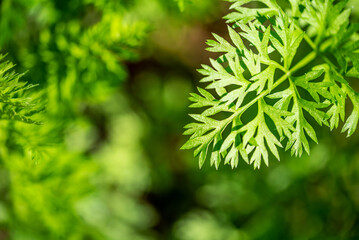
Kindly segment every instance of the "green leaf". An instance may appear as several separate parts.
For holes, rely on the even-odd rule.
[[[194,103],[189,107],[203,108],[201,114],[191,115],[196,121],[187,125],[185,135],[192,135],[182,148],[186,149],[195,148],[195,156],[199,155],[201,167],[209,151],[211,151],[210,163],[217,168],[222,160],[233,168],[237,167],[240,158],[259,169],[263,161],[268,167],[271,155],[280,160],[279,149],[286,143],[285,150],[290,150],[292,155],[301,156],[304,151],[310,154],[310,139],[318,143],[316,128],[320,126],[328,126],[331,130],[339,126],[340,121],[345,121],[343,131],[348,131],[348,137],[355,132],[359,119],[359,95],[351,88],[347,77],[359,77],[359,57],[358,26],[349,22],[350,10],[345,9],[345,1],[319,0],[290,0],[291,11],[280,7],[275,0],[229,0],[232,4],[231,9],[236,10],[225,17],[228,23],[234,23],[233,27],[228,26],[229,41],[222,37],[214,34],[214,39],[207,42],[209,51],[221,54],[217,60],[210,59],[211,66],[203,65],[199,72],[205,76],[201,80],[212,93],[200,88],[198,90],[200,94],[191,94],[190,100]],[[352,103],[353,109],[349,117],[345,120],[346,104],[348,98]],[[307,54],[307,45],[313,48]],[[302,44],[305,40],[307,44]]]
[[[40,122],[34,119],[34,115],[42,111],[44,107],[42,103],[36,102],[37,100],[28,96],[28,90],[36,86],[32,85],[25,82],[20,81],[20,79],[25,74],[19,74],[11,71],[14,66],[15,65],[8,61],[3,61],[5,57],[4,55],[0,55],[0,118],[4,120],[9,120],[22,122],[32,124],[40,124]]]

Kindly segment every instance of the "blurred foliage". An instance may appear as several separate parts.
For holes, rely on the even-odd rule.
[[[4,56],[0,54],[0,113],[1,119],[8,120],[18,121],[28,123],[39,123],[31,118],[33,115],[41,110],[41,103],[37,102],[30,98],[25,95],[29,95],[23,92],[35,86],[22,81],[19,81],[23,74],[16,73],[12,70],[14,66],[11,62],[7,61],[3,61]]]
[[[221,17],[227,6],[216,0],[177,1],[173,0],[75,0],[71,1],[27,0],[1,0],[0,47],[2,54],[16,65],[13,69],[18,73],[27,73],[19,79],[20,84],[39,85],[20,94],[25,98],[34,98],[36,109],[32,118],[42,125],[2,119],[0,123],[0,239],[32,240],[37,239],[210,239],[348,239],[358,237],[359,186],[357,136],[344,143],[336,132],[326,142],[313,148],[312,156],[294,160],[286,155],[281,158],[283,162],[256,172],[243,165],[237,172],[226,169],[216,171],[206,166],[200,171],[190,152],[179,151],[179,147],[183,144],[182,128],[189,119],[186,115],[187,98],[199,76],[194,71],[209,56],[204,53],[204,42],[212,31],[225,31]],[[323,138],[329,134],[323,130]]]
[[[29,70],[25,78],[38,85],[35,94],[46,103],[46,111],[39,116],[43,124],[39,126],[32,126],[12,121],[1,123],[1,190],[0,219],[1,239],[154,239],[155,233],[150,229],[156,222],[157,216],[152,206],[143,200],[143,194],[151,187],[150,167],[142,150],[141,140],[144,133],[144,122],[130,107],[124,90],[121,86],[128,76],[125,63],[131,61],[139,61],[142,50],[144,56],[149,41],[148,34],[158,28],[164,19],[170,18],[181,24],[197,19],[202,19],[201,14],[214,6],[205,1],[183,15],[179,10],[176,2],[155,0],[149,1],[96,1],[88,0],[78,1],[6,0],[1,2],[0,43],[3,52],[9,52],[8,58],[16,63],[18,72]],[[15,91],[24,89],[26,83],[17,83]],[[5,107],[15,111],[10,102],[6,102]],[[18,75],[13,75],[17,82]],[[24,115],[23,120],[29,122]]]

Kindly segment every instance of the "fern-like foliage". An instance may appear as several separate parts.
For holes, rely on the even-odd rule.
[[[30,117],[41,110],[41,106],[37,106],[34,102],[34,100],[26,96],[26,90],[34,87],[36,85],[28,84],[25,82],[19,80],[23,75],[12,71],[14,64],[8,61],[4,61],[4,55],[0,55],[0,120],[12,120],[27,123],[37,124],[40,123],[36,121]]]
[[[192,93],[190,99],[193,103],[190,107],[204,109],[201,113],[190,116],[197,121],[187,125],[184,135],[191,135],[190,139],[184,144],[183,149],[195,148],[194,155],[199,157],[199,165],[202,166],[210,152],[210,163],[217,168],[222,160],[233,168],[237,166],[240,156],[246,162],[260,168],[262,160],[268,166],[269,151],[279,160],[278,147],[290,150],[292,155],[301,156],[304,151],[310,153],[309,139],[318,142],[313,125],[315,120],[320,126],[325,125],[333,129],[338,127],[340,121],[345,121],[342,132],[347,131],[349,137],[356,129],[359,117],[359,96],[350,86],[348,82],[349,78],[359,78],[359,25],[349,23],[350,9],[345,9],[346,0],[337,3],[333,0],[290,0],[291,9],[280,6],[276,0],[229,0],[232,4],[231,9],[237,10],[224,17],[233,25],[228,27],[231,43],[214,33],[215,40],[208,40],[209,51],[223,54],[216,60],[210,60],[212,66],[203,65],[199,71],[204,77],[201,82],[207,84],[206,89],[198,88],[198,94]],[[349,117],[345,116],[347,98],[352,102],[353,109]]]

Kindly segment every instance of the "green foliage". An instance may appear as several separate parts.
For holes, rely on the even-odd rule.
[[[176,225],[176,239],[183,240],[206,240],[211,239],[244,240],[248,240],[249,238],[246,234],[232,226],[230,223],[223,221],[218,221],[216,217],[207,212],[203,211],[194,211],[184,216]]]
[[[186,4],[192,1],[190,0],[175,0],[178,4],[179,9],[183,12],[185,9]]]
[[[7,62],[1,64],[0,95],[1,114],[0,133],[0,239],[142,239],[155,239],[150,229],[156,222],[156,213],[143,196],[151,184],[150,166],[142,145],[145,122],[132,108],[132,102],[124,85],[129,76],[127,64],[136,62],[145,56],[150,58],[155,44],[148,34],[156,30],[166,37],[172,28],[173,22],[182,26],[192,19],[202,19],[202,13],[213,9],[213,1],[201,1],[181,14],[176,1],[158,0],[81,0],[77,1],[47,0],[5,0],[0,3],[1,12],[0,21],[0,47],[2,52],[8,52],[8,59],[15,63],[17,72],[27,71],[26,77],[33,85],[18,80],[23,75],[10,72],[14,65]],[[173,111],[172,96],[167,94],[164,98],[169,110]],[[46,101],[46,110],[37,114],[44,106]],[[36,84],[35,91],[27,91]],[[177,94],[177,86],[170,88]],[[179,105],[182,112],[184,105]]]
[[[199,165],[202,166],[210,152],[210,163],[218,168],[222,160],[233,167],[237,167],[240,156],[255,168],[260,168],[262,160],[268,166],[269,151],[279,160],[278,147],[290,151],[292,155],[301,156],[304,151],[310,153],[309,139],[318,142],[316,133],[313,126],[315,122],[320,125],[328,126],[331,130],[338,127],[340,121],[344,121],[342,132],[347,131],[348,137],[355,132],[359,118],[359,96],[350,86],[348,82],[349,78],[359,78],[359,52],[358,35],[359,25],[349,23],[350,9],[345,9],[346,1],[337,3],[333,0],[290,0],[291,9],[285,9],[274,0],[230,0],[232,4],[231,8],[236,10],[225,17],[233,26],[228,28],[231,43],[214,33],[215,40],[208,40],[208,51],[223,54],[216,60],[210,60],[212,66],[204,65],[199,72],[205,77],[200,81],[206,84],[206,89],[198,88],[199,94],[191,94],[190,100],[194,103],[189,107],[204,109],[201,114],[192,114],[191,117],[197,121],[187,125],[184,134],[192,136],[181,148],[188,149],[195,148],[194,155],[199,157]],[[353,106],[352,112],[346,118],[346,99],[350,100]]]
[[[261,174],[253,174],[250,168],[242,168],[239,174],[229,169],[218,172],[213,168],[199,172],[190,153],[179,150],[181,128],[186,120],[187,101],[183,101],[191,90],[196,75],[193,69],[202,61],[201,45],[211,29],[218,29],[218,18],[224,4],[217,0],[78,0],[74,1],[52,0],[2,0],[0,4],[0,49],[15,66],[9,71],[26,72],[14,85],[23,84],[23,90],[10,94],[9,99],[28,106],[17,108],[7,103],[2,105],[38,124],[30,124],[14,118],[0,120],[0,239],[28,240],[69,239],[109,240],[192,239],[346,239],[355,238],[359,228],[355,218],[359,199],[356,193],[358,187],[357,134],[345,142],[337,130],[325,140],[325,134],[317,132],[321,144],[311,147],[311,156],[304,155],[299,161],[290,158],[290,153],[281,155],[282,163],[271,162],[271,168],[261,168]],[[225,100],[228,105],[220,103],[216,90],[221,91],[213,82],[224,79],[220,84],[233,81],[233,73],[229,71],[227,55],[203,70],[204,74],[217,75],[208,84],[213,84],[214,89],[207,89],[194,96],[197,105],[207,105],[195,112],[209,109],[204,117],[223,120],[232,114],[222,111],[228,107],[240,108],[256,96],[256,91],[265,91],[270,83],[274,86],[283,73],[273,68],[255,77],[266,80],[257,84],[257,88],[242,98],[236,95],[236,86],[225,87],[227,92],[234,92],[232,98],[228,93]],[[272,114],[273,106],[278,100],[274,94],[262,104],[263,114],[257,117],[258,103],[247,109],[240,119],[234,119],[238,125],[252,122],[259,129],[269,129],[274,137],[279,137],[272,120],[285,123],[286,113]],[[299,92],[307,100],[325,102],[322,95],[327,91],[317,90],[317,75],[324,79],[329,68],[318,56],[313,62],[318,65],[307,78],[301,76],[309,69],[303,68],[292,75],[297,79]],[[290,65],[296,65],[303,56],[310,53],[308,44],[303,39]],[[297,22],[315,42],[317,27],[312,28],[303,19]],[[269,43],[269,57],[282,66],[281,54]],[[249,144],[270,140],[272,135],[263,133],[259,138],[249,140]],[[222,143],[231,132],[228,126],[216,142]],[[339,127],[343,108],[332,108],[333,115],[338,116]],[[228,51],[242,54],[235,45],[231,43],[225,46]],[[247,69],[243,74],[243,86],[252,79]],[[240,37],[247,48],[258,54],[254,46],[248,46],[248,41]],[[312,125],[314,120],[303,110],[303,117]],[[271,95],[288,88],[284,85],[276,87]],[[246,6],[262,9],[263,5],[253,2]],[[303,14],[301,6],[295,14],[296,21]],[[38,87],[27,90],[24,80]],[[277,0],[286,8],[290,6],[288,0]],[[330,39],[326,34],[320,45],[325,49],[324,42]],[[229,157],[234,160],[237,154],[234,150]],[[262,33],[256,43],[260,45],[263,40]],[[184,3],[184,11],[180,11],[179,2]],[[286,128],[282,128],[282,136],[287,136]],[[334,56],[327,54],[328,59],[335,60]],[[46,110],[36,114],[46,104]],[[221,157],[216,150],[213,157]],[[285,12],[292,17],[291,9]],[[247,90],[238,86],[239,92]],[[301,90],[306,85],[310,91]],[[349,62],[348,71],[354,66]],[[348,106],[344,114],[350,114]],[[346,99],[337,97],[338,102]],[[340,71],[339,63],[334,61]]]
[[[35,123],[37,124],[40,123],[31,118],[33,115],[41,110],[41,104],[35,104],[34,99],[31,99],[25,92],[29,89],[33,88],[35,86],[19,80],[24,74],[18,74],[13,71],[14,64],[8,61],[4,61],[5,56],[0,54],[0,120],[13,120],[22,122],[27,123]]]

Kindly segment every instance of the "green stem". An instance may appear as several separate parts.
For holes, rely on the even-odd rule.
[[[317,54],[316,52],[312,52],[309,54],[299,62],[291,69],[288,71],[291,73],[293,73],[297,71],[307,65],[311,62],[316,58]]]
[[[317,50],[317,46],[315,44],[311,39],[305,32],[304,34],[304,38],[306,41],[315,52]],[[298,26],[296,27],[299,28],[301,30]]]

